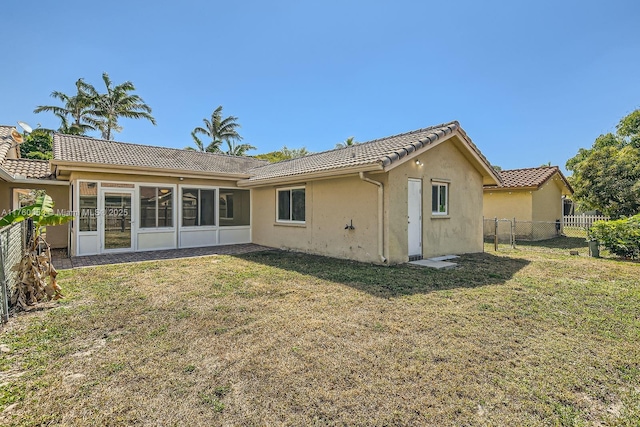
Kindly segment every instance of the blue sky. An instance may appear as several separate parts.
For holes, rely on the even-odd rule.
[[[250,155],[286,147],[323,151],[351,136],[362,142],[456,119],[491,162],[505,169],[539,166],[548,162],[561,166],[582,147],[590,147],[597,135],[615,130],[618,119],[640,107],[640,3],[636,0],[585,1],[393,1],[268,1],[209,1],[151,2],[114,0],[109,2],[8,0],[3,6],[3,23],[0,30],[5,62],[0,69],[0,123],[12,125],[18,120],[55,129],[60,124],[50,113],[33,114],[34,107],[58,102],[48,95],[55,90],[74,94],[74,82],[81,77],[101,90],[101,73],[107,71],[114,83],[132,80],[140,96],[152,107],[157,127],[146,121],[122,120],[123,131],[115,137],[121,141],[181,148],[191,144],[190,132],[220,104],[226,115],[237,115],[244,141],[259,148]]]

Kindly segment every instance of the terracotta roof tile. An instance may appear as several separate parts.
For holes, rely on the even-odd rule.
[[[560,170],[557,166],[543,166],[543,167],[508,170],[503,170],[498,172],[502,180],[502,184],[497,186],[485,186],[486,189],[497,188],[507,189],[528,188],[538,188],[550,179],[557,173],[572,193],[573,191],[570,185]]]
[[[200,172],[208,172],[212,174],[246,174],[249,169],[267,163],[264,161],[249,157],[233,156],[170,148],[127,143],[97,139],[81,136],[55,134],[53,144],[54,160],[84,163],[92,163],[98,165],[114,165],[151,168]]]
[[[11,146],[15,143],[11,137],[11,130],[15,127],[11,126],[0,126],[0,164],[4,160]]]
[[[317,172],[344,169],[360,166],[377,165],[384,167],[421,148],[428,145],[457,130],[464,134],[457,121],[421,129],[333,150],[317,153],[294,159],[253,168],[248,172],[253,176],[246,181],[249,184],[275,178],[288,177]],[[465,135],[471,147],[490,168],[490,164],[473,143]]]
[[[42,179],[53,179],[50,165],[48,160],[17,159],[5,159],[3,163],[0,166],[11,175],[25,177],[23,178]]]

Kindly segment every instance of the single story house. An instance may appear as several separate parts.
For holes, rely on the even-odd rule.
[[[67,208],[77,217],[69,226],[60,226],[71,255],[83,255],[205,246],[252,242],[267,246],[374,263],[394,264],[429,256],[483,251],[482,222],[483,185],[500,185],[500,177],[456,121],[355,145],[272,164],[257,159],[103,140],[80,136],[54,134],[53,159],[47,162],[36,161],[40,171],[28,178],[11,165],[17,162],[36,169],[32,161],[18,159],[10,141],[0,141],[7,148],[0,160],[0,204],[7,209],[16,207],[16,191],[28,189],[47,189],[59,208]],[[58,245],[65,243],[54,234],[49,237]]]
[[[561,230],[565,198],[573,194],[573,189],[566,178],[557,166],[543,166],[541,167],[498,171],[501,183],[484,185],[484,201],[483,214],[484,218],[515,219],[516,225],[516,236],[522,239],[537,240],[555,237],[563,231]]]

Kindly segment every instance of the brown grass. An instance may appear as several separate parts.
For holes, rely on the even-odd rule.
[[[567,248],[538,248],[463,256],[456,270],[438,271],[405,266],[388,268],[292,253],[266,252],[233,257],[223,256],[78,269],[59,274],[67,299],[55,309],[18,316],[1,332],[0,341],[12,349],[0,362],[0,424],[17,425],[556,425],[636,425],[640,415],[640,288],[637,284],[638,264],[568,255]]]

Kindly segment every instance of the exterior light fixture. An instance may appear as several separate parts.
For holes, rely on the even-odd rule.
[[[415,163],[417,164],[415,165],[422,166],[423,166],[423,163],[418,159],[416,159]]]

